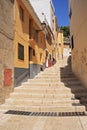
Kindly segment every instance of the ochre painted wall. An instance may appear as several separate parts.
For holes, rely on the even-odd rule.
[[[31,13],[30,15],[27,9],[24,4],[23,4],[21,0],[16,0],[15,3],[15,31],[14,48],[14,66],[17,68],[29,68],[29,64],[34,64],[43,65],[45,63],[46,55],[46,47],[48,50],[49,54],[53,55],[52,54],[52,50],[53,48],[52,43],[52,39],[49,40],[49,41],[46,39],[45,32],[43,31],[38,32],[38,40],[35,40],[34,37],[34,33],[33,31],[37,30],[41,30],[40,29],[38,26],[38,25],[34,19],[33,20]],[[23,60],[19,60],[18,57],[18,43],[22,44],[24,47],[24,62]],[[23,22],[20,18],[20,12],[19,10],[20,6],[23,8],[24,12],[24,20]],[[33,60],[29,61],[29,49],[28,51],[29,46],[33,49],[32,52],[32,59]],[[31,19],[32,24],[31,26],[32,32],[32,36],[30,38],[29,34],[29,30],[30,26],[29,19]],[[35,55],[33,55],[33,50],[35,50]],[[51,34],[52,33],[48,32],[50,36],[51,39]]]
[[[58,50],[59,60],[60,58],[63,54],[63,40],[64,36],[63,38],[63,32],[58,32]]]
[[[73,40],[74,48],[72,50],[72,67],[73,71],[80,79],[87,88],[87,0],[82,1],[82,0],[77,1],[75,0],[70,0],[70,5],[72,16],[71,14],[70,25],[71,38],[73,35]]]
[[[14,66],[17,67],[24,68],[28,68],[28,63],[29,65],[28,60],[28,53],[29,39],[29,15],[27,10],[24,5],[21,1],[22,0],[16,0],[15,3],[15,26],[14,24],[15,28],[15,32],[14,47]],[[24,46],[24,61],[18,59],[18,43],[19,43]],[[24,20],[23,22],[20,18],[20,12],[19,14],[20,10],[19,10],[21,5],[22,9],[23,7],[24,13]]]
[[[43,32],[39,32],[38,35],[38,41],[37,43],[34,39],[30,38],[32,39],[29,39],[29,19],[32,19],[32,25],[35,29],[39,29],[39,28],[35,22],[29,14],[28,10],[26,8],[22,2],[20,1],[22,0],[16,0],[15,3],[15,32],[14,47],[14,63],[15,67],[24,68],[28,68],[30,63],[33,64],[33,63],[36,64],[41,64],[45,62],[45,51],[46,45],[45,34]],[[24,47],[24,61],[18,59],[18,43],[22,44]],[[29,52],[28,48],[29,46],[33,49],[35,50],[35,55],[34,57],[32,53],[32,61],[29,62]],[[20,6],[23,8],[24,12],[24,20],[23,22],[20,18],[19,10]]]

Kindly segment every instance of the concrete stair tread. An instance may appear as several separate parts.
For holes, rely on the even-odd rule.
[[[47,94],[48,93],[26,93],[26,90],[24,93],[24,91],[20,93],[16,92],[18,93],[11,93],[10,95],[18,94],[19,96],[19,94],[24,95],[29,95],[27,96],[32,95],[41,95],[43,97],[48,96],[46,95],[55,97],[58,96],[60,97],[67,96],[65,97],[70,96],[74,97],[74,94],[72,93],[67,94],[69,95],[65,94],[67,93],[61,94],[53,93],[55,94],[51,93]]]
[[[26,87],[26,88],[23,87],[19,89],[15,89],[15,92],[20,91],[26,91],[31,93],[36,92],[37,93],[41,92],[48,93],[49,92],[58,93],[62,92],[63,93],[67,93],[65,92],[71,93],[71,89],[67,88],[64,89],[60,88],[54,88],[56,89],[48,88],[49,89],[45,88],[47,89],[43,88],[35,88],[31,87],[31,88]]]
[[[37,112],[35,111],[39,112],[37,111],[42,112],[61,112],[59,111],[64,112],[81,112],[85,111],[85,107],[83,106],[27,106],[19,105],[21,106],[17,105],[13,104],[15,105],[4,105],[0,107],[0,111],[1,109],[6,110],[19,110],[28,111],[32,111],[32,112],[34,111]]]
[[[5,102],[11,102],[16,101],[20,102],[18,101],[23,102],[35,102],[33,101],[38,102],[42,102],[40,103],[47,102],[53,102],[51,103],[55,102],[56,104],[56,102],[60,103],[64,103],[65,101],[65,103],[70,102],[75,103],[79,103],[79,100],[77,99],[72,100],[74,99],[66,99],[68,100],[63,99],[62,101],[58,99],[54,100],[56,99],[49,100],[51,99],[32,99],[28,98],[26,99],[22,98],[24,99],[16,98],[17,99],[13,98],[14,99],[10,98],[5,100],[7,101]]]
[[[45,103],[35,102],[33,103],[27,102],[27,104],[24,102],[17,102],[16,101],[10,104],[13,106],[14,105],[16,106],[19,105],[20,106],[24,103],[25,106],[29,107],[32,106],[30,107],[34,106],[45,107],[68,107],[73,106],[77,107],[78,106],[83,106],[79,103],[72,103],[74,104],[68,103],[62,103],[64,104],[60,103],[56,104],[58,103],[53,103],[43,102]],[[9,105],[9,104],[10,103],[6,104]],[[18,105],[15,105],[15,102],[16,104]]]
[[[74,95],[64,96],[65,97],[60,96],[56,95],[58,96],[54,95],[56,96],[52,95],[44,95],[46,96],[40,95],[28,95],[21,93],[23,94],[13,94],[9,97],[13,98],[17,98],[26,99],[24,98],[28,99],[26,98],[30,99],[28,98],[36,100],[34,99],[52,99],[50,100],[55,99],[53,100],[57,99],[61,100],[66,99],[74,99]]]
[[[66,80],[64,81],[69,80],[79,80],[77,78],[73,78],[72,76],[72,78],[64,77],[64,78],[60,76],[38,76],[40,77],[36,77],[35,80],[48,80],[46,79],[50,80],[54,79],[61,80]]]
[[[58,86],[49,86],[45,87],[37,86],[27,86],[23,87],[23,86],[19,88],[21,89],[15,89],[14,91],[16,92],[20,90],[25,90],[25,91],[30,89],[31,92],[31,90],[34,91],[32,90],[36,91],[34,90],[39,91],[37,90],[42,91],[40,90],[45,91],[52,91],[53,89],[54,92],[59,91],[66,91],[64,92],[69,91],[72,93],[75,92],[79,93],[77,92],[85,92],[86,94],[86,91],[82,88],[78,87],[80,88],[75,88],[75,86],[73,86],[73,88],[69,86],[70,87]]]
[[[15,88],[14,93],[11,93],[9,99],[7,99],[5,104],[0,106],[0,110],[17,110],[28,111],[33,112],[31,111],[38,112],[81,112],[85,111],[85,106],[81,105],[79,99],[87,96],[87,93],[83,87],[81,83],[78,79],[72,72],[71,67],[67,67],[66,65],[68,64],[63,65],[65,64],[61,61],[59,61],[59,63],[55,65],[52,67],[46,69],[42,72],[37,75],[36,75],[34,79],[28,79],[27,82],[22,83],[22,85],[17,88]],[[77,97],[78,99],[76,99]],[[59,64],[60,63],[60,66]]]
[[[17,100],[10,100],[6,102],[5,105],[16,105],[14,106],[18,105],[21,106],[19,105],[30,106],[52,106],[50,107],[54,106],[52,107],[60,106],[64,106],[62,107],[67,106],[65,107],[72,106],[81,106],[81,104],[77,101],[72,102],[74,101],[69,102],[71,101],[67,102],[61,102],[55,101],[57,102],[51,101],[43,101],[45,100],[41,101],[31,100],[32,101],[26,100],[21,100],[23,101]]]
[[[79,82],[71,82],[73,81],[69,82],[69,81],[64,83],[60,81],[53,83],[48,82],[50,83],[43,83],[43,84],[40,82],[36,83],[38,82],[28,83],[30,82],[24,83],[23,82],[22,86],[42,86],[40,87],[45,86],[60,86],[58,85],[63,86],[61,85],[67,86],[65,87],[72,85],[70,86],[75,85],[80,85],[81,87],[81,83]]]
[[[79,93],[79,92],[74,95],[76,96],[78,96],[82,97],[87,96],[87,92],[83,92]]]
[[[37,87],[33,86],[34,87],[28,86],[30,87],[27,86],[23,87],[23,86],[19,87],[14,89],[17,90],[21,90],[22,89],[29,90],[27,89],[32,90],[45,90],[50,91],[51,90],[55,91],[60,90],[71,90],[71,88],[67,87],[58,87],[58,85],[55,89],[55,87],[51,87],[49,86],[48,88],[44,87],[35,86]],[[76,88],[72,88],[75,89],[76,89]],[[38,87],[39,87],[39,88],[38,89]],[[79,88],[77,88],[77,89],[78,89]],[[81,89],[82,89],[82,88],[81,87]]]
[[[39,85],[32,86],[29,85],[29,86],[24,85],[26,86],[21,86],[14,89],[22,89],[20,88],[29,89],[58,89],[62,90],[60,89],[67,90],[65,89],[75,90],[79,90],[83,91],[81,90],[87,91],[86,89],[81,86],[83,85],[74,85],[66,86],[63,84],[59,85],[61,84],[54,84],[57,86],[52,85],[54,86],[49,85],[47,86],[37,86]]]

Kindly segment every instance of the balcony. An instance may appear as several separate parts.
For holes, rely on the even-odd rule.
[[[31,36],[33,37],[30,37],[29,42],[31,47],[34,48],[35,46],[36,43],[37,45],[38,40],[35,36]]]

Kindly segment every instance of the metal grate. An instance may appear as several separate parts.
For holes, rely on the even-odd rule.
[[[20,111],[10,110],[5,113],[6,114],[20,115],[31,116],[46,116],[57,117],[60,116],[58,117],[62,116],[60,117],[67,116],[86,116],[86,113],[84,112],[34,112]]]

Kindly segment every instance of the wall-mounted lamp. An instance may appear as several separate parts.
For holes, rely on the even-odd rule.
[[[42,29],[38,30],[36,30],[37,33],[41,31],[45,31],[44,30],[46,27],[46,23],[44,22],[42,23],[41,24]]]

